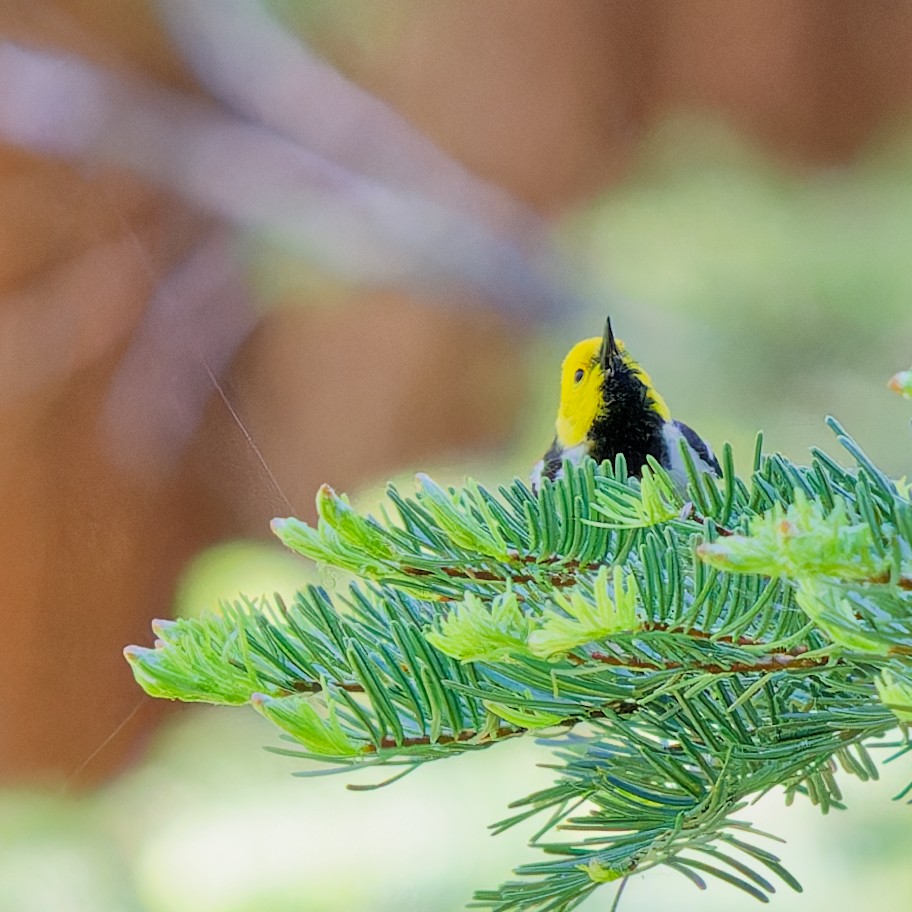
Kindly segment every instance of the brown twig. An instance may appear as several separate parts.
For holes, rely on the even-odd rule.
[[[440,571],[451,579],[466,579],[485,582],[509,582],[523,584],[539,581],[537,577],[528,573],[514,573],[507,575],[499,575],[490,570],[441,566]],[[605,563],[593,562],[581,565],[577,560],[568,560],[562,564],[562,572],[553,573],[543,579],[556,588],[564,588],[574,585],[577,581],[576,574],[580,572],[597,572]],[[901,574],[894,581],[888,570],[881,573],[857,581],[872,584],[887,584],[893,581],[900,588],[907,591],[912,591],[912,574]],[[513,551],[509,556],[510,560],[524,565],[553,566],[561,559],[554,556],[540,561],[533,555],[521,555]],[[433,577],[435,572],[424,568],[404,566],[399,569],[407,575],[418,577]],[[721,535],[736,535],[732,530],[716,527],[716,531]],[[439,600],[453,600],[448,596],[441,596]],[[701,522],[703,518],[689,517]]]
[[[431,736],[427,735],[405,738],[400,741],[389,737],[382,738],[378,746],[370,745],[365,747],[365,752],[373,753],[381,749],[392,749],[428,746],[435,744],[441,745],[471,741],[483,734],[487,735],[480,743],[493,743],[494,741],[525,734],[529,729],[513,726],[503,726],[488,734],[473,730],[463,730],[453,735],[442,734],[432,741]]]
[[[687,502],[682,509],[678,519],[683,520],[690,520],[706,527],[707,519],[696,512],[692,502]],[[715,530],[718,535],[723,536],[730,536],[736,534],[734,531],[723,526],[715,524]]]
[[[551,574],[546,580],[555,588],[569,587],[576,582],[575,574],[580,571],[595,572],[604,566],[604,562],[592,562],[582,565],[578,561],[573,559],[562,562],[560,558],[555,556],[543,559],[531,554],[521,554],[516,551],[509,551],[508,556],[509,561],[527,566],[533,565],[544,567],[561,563],[561,572]],[[454,579],[470,579],[474,581],[526,583],[534,582],[538,579],[534,575],[526,573],[512,573],[506,576],[497,574],[490,570],[442,566],[438,569],[448,577]],[[705,526],[707,519],[695,513],[692,503],[687,503],[682,510],[679,519],[692,520]],[[409,566],[403,566],[399,569],[408,576],[427,577],[435,575],[433,570]],[[719,536],[730,536],[736,534],[733,530],[716,524],[715,531]],[[912,589],[912,576],[909,580]]]
[[[651,632],[658,632],[677,633],[697,639],[713,639],[718,642],[741,647],[748,646],[766,646],[764,642],[750,637],[742,636],[736,638],[729,636],[715,637],[709,632],[695,628],[683,629],[659,622],[646,622],[641,629]],[[793,655],[800,655],[808,651],[808,646],[797,646],[788,652]]]
[[[466,579],[474,581],[491,582],[510,582],[520,584],[536,582],[538,577],[527,573],[514,573],[506,575],[500,575],[488,570],[442,566],[439,571],[451,579]],[[545,579],[555,588],[564,588],[575,584],[576,577],[568,573],[554,573]],[[422,568],[404,566],[399,569],[407,575],[415,577],[431,577],[435,575],[433,571]],[[586,570],[595,570],[602,565],[597,564],[586,565]],[[568,562],[568,567],[574,563],[573,570],[579,570],[579,564],[575,562]],[[523,563],[530,564],[533,560],[528,560]]]
[[[401,742],[389,737],[383,738],[378,746],[370,745],[365,748],[365,752],[373,753],[380,749],[393,749],[469,742],[483,734],[484,738],[478,743],[487,745],[506,738],[514,737],[528,733],[531,729],[519,726],[502,726],[491,732],[480,732],[476,730],[465,730],[452,734],[442,734],[432,741],[429,735],[404,738]],[[590,719],[606,718],[609,710],[622,714],[629,714],[635,705],[632,701],[627,700],[612,704],[606,704],[606,709],[582,709],[579,716],[569,717],[554,723],[548,727],[572,726]]]
[[[889,570],[885,570],[880,573],[862,580],[864,582],[875,584],[887,584],[894,581]],[[896,586],[904,590],[912,590],[912,575],[900,574],[895,581]]]
[[[309,693],[314,694],[322,692],[324,689],[323,685],[318,681],[310,680],[300,680],[294,682],[292,686],[293,690],[288,693]],[[362,685],[356,682],[333,682],[333,686],[350,693],[364,693],[365,689]]]
[[[825,666],[830,663],[828,658],[817,659],[787,652],[774,652],[760,656],[751,662],[735,662],[726,666],[714,663],[704,664],[696,663],[686,666],[678,662],[654,662],[629,656],[620,656],[597,652],[587,653],[587,658],[604,664],[634,669],[651,670],[670,670],[683,669],[713,674],[751,673],[816,668]]]

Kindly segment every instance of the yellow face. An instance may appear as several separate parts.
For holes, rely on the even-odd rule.
[[[556,424],[557,439],[563,448],[573,447],[583,442],[601,407],[604,374],[599,363],[599,352],[603,341],[599,336],[578,342],[570,351],[562,364],[560,404]]]
[[[604,373],[600,364],[600,354],[603,341],[600,336],[580,341],[570,350],[562,365],[560,402],[556,424],[557,439],[562,447],[567,448],[576,446],[584,442],[595,419],[604,409],[603,391]],[[670,412],[664,400],[653,388],[651,378],[627,353],[621,340],[617,339],[616,344],[625,364],[635,373],[648,389],[648,395],[656,412],[665,420],[670,420]]]

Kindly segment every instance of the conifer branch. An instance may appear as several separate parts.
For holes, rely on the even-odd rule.
[[[723,479],[700,477],[691,466],[688,492],[679,492],[658,464],[647,466],[641,479],[629,478],[622,457],[613,466],[567,465],[562,478],[534,493],[519,480],[493,493],[470,481],[462,489],[444,488],[420,475],[414,497],[392,489],[379,517],[361,515],[327,486],[320,490],[316,528],[294,519],[275,520],[274,529],[286,546],[322,563],[351,571],[362,580],[344,593],[310,587],[291,603],[242,600],[217,617],[156,623],[154,647],[128,647],[126,655],[140,684],[155,697],[253,706],[300,745],[292,754],[345,766],[419,764],[538,732],[540,748],[556,757],[554,784],[513,804],[515,814],[493,827],[498,832],[543,814],[545,821],[532,840],[544,854],[499,888],[478,892],[475,903],[502,912],[567,911],[601,886],[663,864],[701,886],[712,876],[764,902],[779,881],[799,890],[799,884],[739,813],[755,797],[777,787],[826,809],[842,805],[838,775],[877,778],[872,752],[900,724],[904,735],[890,745],[908,753],[905,728],[912,720],[912,506],[908,490],[887,478],[836,422],[829,424],[855,464],[850,470],[816,449],[807,467],[758,450],[750,477],[736,477],[730,447],[722,451]]]

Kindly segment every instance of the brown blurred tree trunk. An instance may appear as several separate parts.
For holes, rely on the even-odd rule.
[[[130,344],[157,284],[198,244],[208,223],[178,202],[121,174],[104,171],[88,175],[11,150],[0,151],[0,351],[2,443],[0,447],[0,580],[4,628],[0,658],[0,699],[5,707],[0,740],[0,776],[9,779],[50,775],[91,782],[124,764],[160,712],[135,686],[120,650],[130,642],[149,642],[149,620],[168,615],[179,574],[192,557],[207,545],[237,535],[267,535],[270,516],[289,513],[225,404],[214,393],[202,425],[177,465],[163,474],[147,466],[129,469],[112,457],[100,419],[120,357]],[[480,302],[430,302],[394,292],[356,295],[331,307],[277,309],[265,318],[222,385],[300,515],[311,517],[313,492],[324,479],[348,489],[363,480],[448,451],[485,448],[507,439],[522,386],[514,340]],[[10,35],[79,51],[123,68],[125,54],[152,74],[175,81],[179,72],[143,4],[117,2],[20,5],[3,11],[0,22]]]

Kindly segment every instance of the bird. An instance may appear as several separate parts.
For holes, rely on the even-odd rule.
[[[623,454],[630,474],[640,478],[648,456],[652,456],[665,468],[676,485],[684,490],[687,484],[687,474],[680,441],[685,441],[697,470],[721,477],[721,467],[710,446],[689,426],[672,418],[667,403],[655,388],[649,375],[629,353],[621,340],[615,337],[609,316],[602,337],[587,338],[573,346],[562,363],[560,397],[553,442],[533,469],[531,480],[533,490],[539,490],[545,477],[555,481],[561,476],[565,459],[576,465],[587,455],[599,463],[614,460],[619,453]]]

